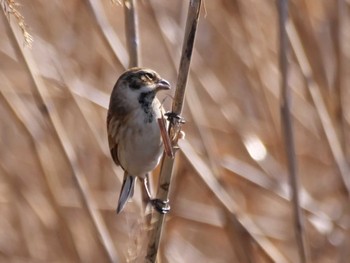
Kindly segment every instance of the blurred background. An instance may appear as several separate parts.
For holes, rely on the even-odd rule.
[[[148,225],[140,199],[140,186],[136,188],[135,198],[119,216],[115,212],[123,171],[115,166],[109,155],[105,124],[109,95],[118,77],[128,65],[123,6],[110,0],[24,1],[2,0],[0,34],[0,262],[123,262],[141,262],[147,246]],[[159,254],[160,262],[299,262],[298,247],[288,172],[285,142],[281,125],[280,98],[278,14],[276,0],[205,0],[202,6],[191,67],[183,117],[188,121],[183,128],[186,137],[177,156],[170,196],[171,212],[167,217]],[[304,215],[306,242],[311,263],[349,262],[350,226],[349,193],[350,189],[349,150],[350,95],[347,87],[349,82],[350,33],[349,14],[350,0],[291,0],[287,28],[290,51],[288,55],[290,96],[291,102],[301,209]],[[137,0],[137,12],[139,21],[141,65],[156,70],[175,87],[189,1]],[[161,95],[166,109],[171,107],[173,91]],[[29,34],[33,37],[32,47],[28,47]]]

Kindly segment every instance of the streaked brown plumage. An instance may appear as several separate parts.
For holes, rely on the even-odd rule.
[[[112,158],[116,164],[121,166],[125,173],[121,191],[118,203],[117,212],[121,212],[129,198],[133,195],[134,184],[136,177],[145,179],[147,173],[153,170],[158,165],[163,150],[163,146],[159,129],[157,119],[161,117],[161,104],[155,96],[158,91],[170,89],[170,84],[159,76],[155,71],[143,68],[131,68],[122,74],[115,85],[111,95],[107,119],[107,126],[109,146]],[[152,204],[159,205],[161,201],[157,200],[153,200]],[[150,196],[148,189],[146,188],[148,195]]]

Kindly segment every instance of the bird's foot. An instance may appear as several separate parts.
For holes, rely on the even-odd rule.
[[[177,124],[185,124],[186,121],[185,120],[183,117],[173,112],[167,112],[166,111],[165,116],[167,116],[167,120],[174,125]]]
[[[169,200],[165,200],[155,199],[151,199],[150,202],[155,209],[161,214],[165,214],[169,212],[170,210]]]

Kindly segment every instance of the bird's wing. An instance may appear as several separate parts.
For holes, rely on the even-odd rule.
[[[118,141],[119,139],[118,132],[120,120],[118,119],[118,115],[114,115],[109,111],[108,110],[107,121],[107,129],[109,146],[110,152],[112,157],[114,161],[117,165],[120,165],[120,163],[118,159]]]
[[[122,166],[118,158],[118,144],[120,136],[119,137],[120,127],[121,123],[125,122],[125,118],[121,117],[126,115],[119,115],[109,110],[107,117],[107,125],[108,139],[111,156],[116,164],[121,166],[125,172],[124,171],[124,176],[120,194],[118,202],[117,213],[121,212],[125,206],[128,200],[133,196],[134,190],[134,186],[136,178],[133,176],[128,174],[126,170]]]

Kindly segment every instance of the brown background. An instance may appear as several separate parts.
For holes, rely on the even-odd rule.
[[[136,188],[136,196],[121,215],[114,214],[123,171],[113,165],[109,155],[105,128],[106,108],[112,87],[128,62],[125,40],[123,7],[110,1],[57,1],[21,0],[18,9],[23,16],[34,41],[31,48],[26,47],[16,18],[10,15],[10,24],[2,12],[0,29],[0,262],[111,262],[99,234],[102,228],[105,244],[112,244],[108,253],[117,255],[121,262],[140,262],[146,247],[147,227],[140,204],[140,189]],[[178,154],[171,192],[172,211],[167,217],[167,223],[161,245],[160,259],[164,262],[243,262],[239,247],[255,262],[298,262],[298,255],[283,137],[281,128],[278,54],[278,15],[275,0],[206,0],[201,12],[184,111],[186,139],[182,152]],[[300,186],[301,205],[305,214],[305,225],[311,262],[349,262],[349,195],[343,179],[349,180],[349,90],[349,24],[348,17],[349,1],[319,0],[292,0],[290,4],[290,22],[287,26],[291,43],[289,80]],[[155,69],[175,86],[188,5],[188,1],[138,1],[141,43],[141,65]],[[170,108],[171,96],[162,94],[166,108]],[[228,194],[225,200],[217,200],[217,190]],[[232,224],[235,214],[243,227]],[[231,214],[223,209],[224,203],[235,213]],[[208,184],[202,178],[210,178]],[[212,178],[217,178],[219,185]]]

